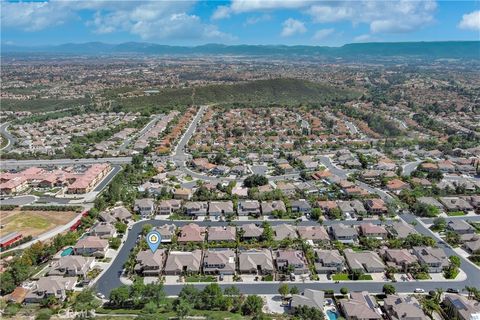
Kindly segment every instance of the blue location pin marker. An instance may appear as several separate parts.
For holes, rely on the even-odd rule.
[[[161,241],[161,237],[160,233],[154,230],[147,234],[147,236],[146,240],[153,254],[157,250]]]

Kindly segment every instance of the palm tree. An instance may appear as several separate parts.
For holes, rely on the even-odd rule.
[[[421,301],[421,304],[425,313],[431,318],[434,311],[436,311],[440,308],[436,301],[433,299],[424,297]]]
[[[437,288],[436,291],[435,298],[434,298],[436,303],[439,304],[440,304],[441,300],[442,300],[442,296],[444,292],[444,289],[442,288]]]

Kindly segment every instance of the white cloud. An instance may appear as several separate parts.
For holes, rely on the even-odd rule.
[[[264,14],[260,16],[256,16],[248,17],[245,22],[244,25],[253,25],[262,22],[268,21],[272,19],[272,16],[268,14]]]
[[[370,42],[374,40],[374,38],[369,34],[363,34],[361,35],[360,35],[354,38],[354,41],[357,42]]]
[[[229,18],[230,16],[231,11],[230,7],[221,5],[223,6],[221,6],[217,7],[217,8],[213,14],[211,18],[215,20],[220,19]]]
[[[316,32],[313,37],[313,40],[320,41],[318,40],[322,40],[328,37],[333,34],[335,30],[333,28],[329,28],[327,29],[321,29],[317,31]]]
[[[459,28],[467,30],[480,31],[480,10],[476,11],[475,11],[468,14],[463,14],[462,19],[458,25]]]
[[[61,24],[73,18],[80,19],[78,11],[89,11],[93,13],[92,18],[85,23],[96,33],[105,34],[121,31],[136,35],[145,40],[157,40],[170,39],[177,40],[190,39],[214,41],[229,41],[235,39],[230,35],[222,32],[214,25],[203,22],[198,16],[188,13],[194,9],[194,2],[190,1],[127,1],[119,0],[115,1],[103,0],[74,0],[68,1],[52,0],[48,2],[28,2],[12,3],[2,1],[2,27],[13,27],[28,31],[35,31]]]
[[[350,0],[322,1],[294,0],[233,0],[229,6],[219,6],[218,10],[218,16],[225,17],[235,14],[258,11],[290,9],[297,10],[305,14],[309,15],[314,23],[327,23],[345,21],[351,22],[354,26],[360,24],[368,24],[372,33],[388,33],[411,32],[434,22],[434,14],[437,7],[436,0],[358,0],[354,1]],[[222,13],[229,11],[227,15]]]
[[[63,2],[20,2],[16,3],[3,1],[0,3],[1,9],[1,22],[3,27],[14,27],[22,29],[26,31],[37,31],[52,26],[59,25],[63,23],[72,16],[72,13],[68,6]]]
[[[281,36],[286,37],[292,36],[292,35],[305,33],[307,30],[303,22],[300,21],[292,18],[288,18],[290,19],[285,20],[282,25],[283,27],[281,34]]]
[[[365,23],[369,24],[371,33],[389,33],[410,32],[418,29],[433,22],[434,20],[433,16],[436,9],[436,2],[433,0],[413,1],[409,0],[387,1],[364,0],[362,1],[340,1],[316,4],[307,9],[307,13],[311,15],[313,20],[318,23],[327,23],[343,21],[350,21],[355,25],[361,23]]]

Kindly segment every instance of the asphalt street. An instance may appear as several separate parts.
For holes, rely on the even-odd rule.
[[[155,226],[159,226],[173,223],[179,227],[191,222],[194,222],[202,226],[223,226],[230,223],[215,221],[177,221],[173,222],[160,220],[145,220],[135,224],[129,232],[124,244],[108,269],[98,280],[96,284],[96,290],[108,297],[111,290],[121,285],[120,276],[123,271],[123,265],[134,248],[138,238],[141,233],[143,225],[148,224]],[[480,286],[480,270],[464,258],[461,257],[462,261],[462,269],[467,275],[467,279],[460,281],[420,281],[398,282],[394,284],[398,292],[412,292],[417,288],[422,288],[427,291],[440,287],[445,289],[450,288],[462,289],[466,286]],[[367,290],[371,292],[381,292],[384,283],[380,282],[366,281],[353,281],[343,282],[337,283],[330,283],[310,282],[306,283],[298,282],[293,283],[302,291],[307,288],[322,290],[328,289],[332,289],[339,293],[340,288],[346,286],[352,291]],[[266,282],[248,283],[237,282],[233,285],[237,286],[242,293],[249,294],[255,293],[260,294],[276,294],[279,284]],[[408,223],[416,221],[415,229],[422,234],[430,236],[440,241],[431,231],[426,228],[412,214],[405,214],[400,217]],[[164,284],[167,295],[174,295],[178,294],[184,284]],[[443,247],[448,255],[456,255],[454,251],[449,246],[438,244]],[[229,224],[241,225],[254,222],[255,221],[234,221]],[[289,221],[268,221],[273,225],[285,223],[293,224],[295,222]],[[302,221],[297,225],[316,225],[317,223],[313,221]],[[362,222],[353,220],[341,221],[346,224],[358,224]],[[325,221],[323,224],[328,226],[332,224],[339,223],[339,221]],[[193,284],[201,289],[206,284]],[[227,287],[233,284],[223,284],[219,283],[222,287]],[[372,223],[381,223],[377,219]]]
[[[129,137],[123,141],[123,143],[119,146],[119,150],[123,151],[124,150],[126,149],[133,139],[137,137],[141,137],[153,127],[161,118],[165,116],[164,114],[159,114],[154,117],[150,122],[146,124],[144,128],[137,133],[139,134],[134,134]]]
[[[3,205],[12,205],[19,206],[28,205],[35,201],[37,199],[35,196],[31,195],[24,195],[26,196],[6,197],[0,200],[0,204]]]
[[[7,122],[0,125],[0,134],[5,138],[8,140],[8,144],[0,150],[5,151],[10,151],[13,147],[14,144],[16,140],[14,136],[9,133],[8,128],[8,127],[10,124],[11,123]]]
[[[0,164],[0,169],[6,170],[11,169],[20,169],[33,166],[45,167],[46,166],[55,166],[78,165],[85,165],[99,163],[103,163],[107,162],[113,165],[117,165],[126,164],[131,162],[132,157],[111,157],[109,158],[96,158],[74,159],[63,159],[41,160],[36,159],[28,160],[2,160]]]

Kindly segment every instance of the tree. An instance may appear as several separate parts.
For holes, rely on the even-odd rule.
[[[249,188],[261,186],[268,184],[268,179],[264,176],[256,174],[254,174],[249,176],[243,181],[244,186]]]
[[[111,237],[109,240],[109,246],[113,249],[115,250],[119,248],[121,244],[121,239],[116,237]]]
[[[299,306],[295,307],[295,309],[294,313],[295,319],[304,320],[322,320],[326,317],[324,317],[324,313],[320,310],[316,308],[306,306],[302,305],[303,306]]]
[[[299,289],[295,286],[294,286],[290,288],[290,294],[299,294]]]
[[[177,314],[180,319],[185,319],[191,312],[192,311],[192,307],[190,303],[188,303],[188,301],[184,299],[179,299],[179,303],[175,305],[175,310]]]
[[[216,283],[211,283],[204,288],[201,292],[197,301],[197,305],[199,309],[212,310],[219,310],[223,309],[224,305],[224,299],[222,290],[220,286]]]
[[[344,295],[348,294],[349,290],[347,287],[343,287],[340,289],[340,293]]]
[[[49,320],[53,314],[52,310],[51,310],[47,308],[43,308],[38,311],[35,317],[35,320]]]
[[[454,266],[458,268],[461,266],[461,259],[457,256],[453,255],[449,257],[450,263]]]
[[[115,306],[121,307],[124,306],[129,299],[130,297],[129,287],[125,285],[122,285],[118,287],[113,289],[110,293],[109,298],[111,304]]]
[[[396,290],[396,288],[391,284],[384,284],[382,291],[386,294],[389,295],[395,294]]]
[[[441,231],[445,230],[445,229],[447,225],[445,218],[441,217],[437,218],[436,217],[433,221],[433,224],[431,228],[431,229],[435,231]]]
[[[282,284],[281,284],[278,289],[278,293],[284,298],[289,294],[289,289],[288,284],[284,284],[286,283]]]
[[[92,289],[86,289],[82,291],[76,296],[75,301],[73,306],[74,310],[79,311],[86,311],[95,309],[101,305],[100,301],[96,298]]]
[[[147,223],[142,226],[142,235],[146,235],[151,231],[153,227],[152,225]]]
[[[157,306],[155,302],[153,301],[148,301],[144,306],[142,311],[145,313],[149,314],[153,314],[157,312]]]
[[[144,296],[146,300],[152,300],[156,302],[156,306],[159,307],[161,302],[165,298],[165,294],[163,284],[161,283],[150,283],[145,286],[145,287],[143,291],[143,296]]]
[[[191,305],[195,305],[200,293],[193,285],[189,284],[188,284],[184,286],[183,287],[179,294],[179,299],[182,299],[186,301]]]
[[[0,291],[2,295],[4,295],[13,291],[16,287],[14,279],[11,273],[12,272],[7,271],[1,274],[0,275]]]
[[[246,299],[242,306],[242,314],[245,315],[258,315],[262,312],[263,302],[262,298],[257,295],[249,295]]]

